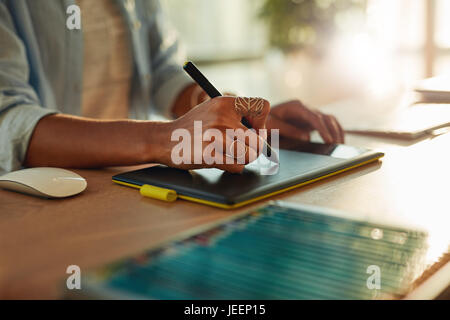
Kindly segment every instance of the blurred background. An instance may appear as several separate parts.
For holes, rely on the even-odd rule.
[[[311,106],[317,107],[341,100],[369,95],[381,97],[409,90],[420,79],[450,72],[450,0],[213,0],[164,0],[163,6],[184,44],[189,58],[199,65],[207,76],[221,89],[251,96],[258,96],[269,98],[273,104],[291,98],[298,98]]]

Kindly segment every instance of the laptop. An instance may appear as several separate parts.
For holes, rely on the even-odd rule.
[[[396,102],[357,100],[347,100],[320,108],[320,111],[334,115],[340,122],[346,132],[351,133],[380,136],[400,139],[413,140],[427,136],[445,132],[450,126],[450,104],[439,104],[419,103],[410,105],[402,104],[397,107]]]

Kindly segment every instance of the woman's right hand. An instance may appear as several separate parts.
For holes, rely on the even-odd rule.
[[[166,123],[157,136],[160,151],[157,159],[159,163],[183,169],[216,168],[235,173],[241,172],[246,164],[255,160],[261,152],[263,142],[267,136],[264,131],[260,132],[259,129],[265,129],[266,120],[270,110],[269,102],[260,98],[227,97],[222,96],[204,102],[177,119]],[[246,128],[241,122],[242,117],[246,118],[255,130]]]

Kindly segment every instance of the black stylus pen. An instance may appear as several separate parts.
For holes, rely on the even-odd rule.
[[[189,61],[184,64],[183,68],[196,83],[207,93],[210,98],[214,98],[222,95],[210,82],[200,71],[192,62]],[[279,163],[277,154],[271,147],[269,143],[265,140],[265,144],[267,152],[267,157],[270,158],[273,154],[276,158],[275,162]],[[241,122],[246,128],[252,129],[252,127],[246,118],[242,118]]]

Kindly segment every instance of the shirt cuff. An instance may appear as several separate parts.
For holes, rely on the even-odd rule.
[[[186,73],[182,72],[177,72],[160,87],[155,94],[153,98],[154,104],[161,114],[167,118],[173,118],[172,110],[171,110],[178,95],[189,85],[193,84],[194,82]]]
[[[20,169],[25,159],[31,137],[38,122],[44,117],[48,115],[57,113],[56,111],[48,109],[35,105],[21,104],[23,105],[17,105],[0,113],[0,150],[3,150],[0,154],[0,174]]]

